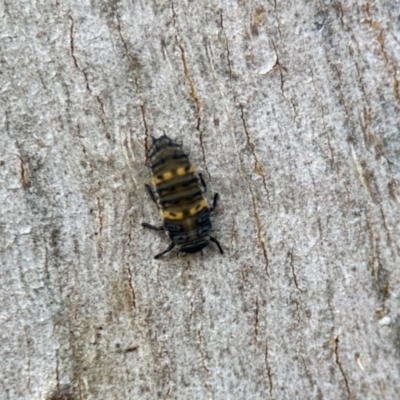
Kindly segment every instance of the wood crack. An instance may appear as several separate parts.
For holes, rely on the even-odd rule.
[[[301,293],[302,291],[299,287],[295,270],[293,262],[293,250],[288,253],[288,254],[290,261],[290,263],[293,279],[296,287]]]
[[[270,206],[269,193],[267,188],[265,174],[256,154],[254,144],[251,142],[249,133],[244,115],[243,106],[239,104],[239,107],[241,111],[241,118],[243,126],[244,131],[246,136],[248,146],[252,154],[254,161],[254,167],[255,171],[262,179],[264,188],[267,195],[267,201]]]
[[[328,129],[326,128],[325,115],[323,106],[321,103],[321,97],[317,88],[315,84],[314,75],[312,66],[310,66],[312,84],[313,84],[314,89],[316,96],[318,99],[318,104],[319,106],[322,119],[322,123],[324,132],[326,132],[329,151],[330,151],[331,165],[332,167],[335,161],[335,154],[334,149],[331,144],[331,138]]]
[[[267,375],[269,387],[269,391],[271,397],[272,396],[273,386],[272,375],[271,368],[269,364],[268,357],[268,344],[266,341],[265,349],[265,353],[264,357],[266,368]]]
[[[189,87],[190,96],[195,106],[197,115],[196,128],[199,134],[200,145],[202,152],[202,157],[205,168],[210,181],[211,181],[211,176],[208,169],[206,160],[204,147],[203,140],[203,134],[201,130],[202,114],[202,105],[196,90],[195,84],[191,76],[189,69],[188,62],[186,57],[186,53],[179,39],[179,31],[177,27],[176,15],[173,2],[171,2],[171,6],[173,17],[173,22],[176,30],[175,41],[176,45],[180,51],[181,59],[183,67],[185,79]]]
[[[19,157],[20,163],[20,175],[22,183],[24,189],[28,189],[30,186],[30,175],[27,167],[22,157],[17,154],[18,159]]]
[[[257,298],[255,304],[254,317],[255,321],[254,322],[254,330],[255,342],[257,342],[259,325],[259,303]]]
[[[128,283],[131,293],[132,308],[134,313],[136,312],[136,296],[134,288],[132,281],[133,281],[133,276],[129,266],[127,266],[127,270],[129,275]]]
[[[268,277],[269,277],[268,267],[269,263],[266,247],[264,239],[262,233],[261,222],[259,217],[258,214],[253,191],[250,185],[249,184],[249,188],[251,195],[253,208],[256,222],[258,240],[261,246],[265,262],[265,271]]]
[[[232,65],[230,57],[230,52],[228,40],[226,35],[225,33],[225,31],[223,36],[224,38],[224,42],[226,53],[227,62],[229,73],[229,77],[231,80],[233,75],[232,70]],[[222,8],[220,11],[220,20],[221,30],[224,31],[223,15]]]
[[[212,398],[214,398],[214,394],[209,383],[210,372],[207,366],[206,355],[203,349],[201,332],[200,329],[197,333],[198,348],[201,360],[202,367],[205,372],[206,377],[204,383],[207,390],[208,391],[209,391],[212,396]]]
[[[146,118],[145,108],[143,104],[139,106],[140,107],[144,129],[145,139],[145,149],[146,153],[145,157],[147,161],[147,153],[149,149],[148,139],[149,137],[149,131],[147,123]]]
[[[94,95],[90,86],[87,72],[79,66],[78,60],[75,54],[74,30],[74,25],[75,23],[73,17],[69,16],[71,22],[70,31],[70,50],[74,65],[79,72],[83,75],[85,81],[86,87],[91,96],[95,99],[99,109],[100,113],[99,117],[105,131],[106,139],[110,139],[111,136],[107,128],[105,117],[104,105],[99,95]]]
[[[75,22],[71,16],[69,16],[70,22],[71,20],[70,33],[70,46],[71,54],[73,61],[74,65],[78,70],[84,77],[87,90],[93,95],[89,83],[87,75],[87,73],[79,66],[77,58],[75,55],[74,31],[74,26]]]
[[[338,367],[343,378],[345,383],[347,394],[348,394],[348,398],[350,398],[351,393],[348,380],[343,367],[340,361],[339,354],[339,337],[336,337],[335,340],[335,361],[338,366]]]
[[[102,248],[102,243],[101,245],[102,239],[103,227],[104,219],[102,211],[102,207],[99,198],[97,198],[97,218],[99,226],[98,231],[96,234],[97,237],[96,240],[100,258],[101,258],[103,249]]]
[[[120,16],[118,12],[118,10],[116,10],[116,16],[118,33],[124,49],[125,55],[129,63],[129,71],[132,72],[133,78],[136,88],[136,92],[138,92],[138,80],[137,76],[133,71],[137,70],[138,64],[137,59],[136,59],[134,54],[130,55],[129,52],[128,45],[122,33]]]

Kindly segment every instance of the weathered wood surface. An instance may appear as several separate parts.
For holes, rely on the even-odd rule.
[[[0,282],[0,399],[9,399],[279,399],[396,399],[400,391],[400,132],[400,32],[398,2],[314,1],[279,2],[211,1],[1,2],[0,7],[0,145],[1,259]],[[159,218],[143,187],[148,178],[144,153],[150,137],[164,131],[185,144],[209,185],[211,195],[218,190],[221,204],[213,218],[216,235],[227,253],[222,257],[214,246],[189,257],[173,251],[161,261],[152,260],[155,254],[168,246],[168,238],[142,229],[140,222],[159,223]]]

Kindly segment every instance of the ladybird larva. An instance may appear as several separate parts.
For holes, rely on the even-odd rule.
[[[157,204],[160,214],[163,219],[163,225],[158,227],[142,222],[143,227],[159,231],[166,231],[171,239],[171,243],[168,248],[155,256],[156,260],[170,251],[177,245],[180,252],[189,253],[199,252],[212,242],[216,244],[222,255],[223,251],[217,239],[211,236],[212,225],[210,219],[210,214],[214,211],[219,197],[217,193],[214,195],[213,204],[210,209],[205,193],[206,185],[201,174],[196,174],[194,165],[190,163],[188,155],[183,150],[181,145],[173,141],[165,134],[159,138],[152,138],[152,144],[148,152],[148,161],[152,176],[151,180],[152,186],[146,185],[147,190],[152,200]]]

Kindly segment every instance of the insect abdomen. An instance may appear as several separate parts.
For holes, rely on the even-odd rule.
[[[208,206],[207,200],[204,196],[204,190],[198,177],[194,173],[196,168],[190,162],[188,157],[184,152],[181,146],[177,144],[167,137],[163,135],[160,139],[156,139],[149,153],[150,165],[152,173],[152,181],[161,215],[164,219],[172,221],[181,221],[186,219],[195,215]],[[189,221],[185,221],[187,226]]]

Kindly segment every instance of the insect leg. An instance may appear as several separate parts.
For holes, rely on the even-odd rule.
[[[167,249],[162,252],[158,254],[153,258],[158,259],[161,257],[165,254],[169,252],[174,248],[175,244],[176,243],[172,242],[171,243]]]
[[[211,241],[217,245],[219,250],[221,254],[224,254],[222,249],[217,239],[216,239],[212,237],[210,237],[210,241]]]
[[[210,212],[213,212],[216,208],[219,197],[219,194],[217,193],[215,193],[213,201],[213,205],[210,210]]]
[[[164,226],[158,227],[152,225],[147,223],[142,223],[142,226],[147,228],[150,229],[158,231],[162,231],[165,230]]]
[[[149,194],[151,198],[154,203],[157,203],[155,196],[153,191],[149,185],[145,185],[146,189]]]
[[[201,173],[199,173],[200,180],[205,192],[207,191],[207,186]]]

